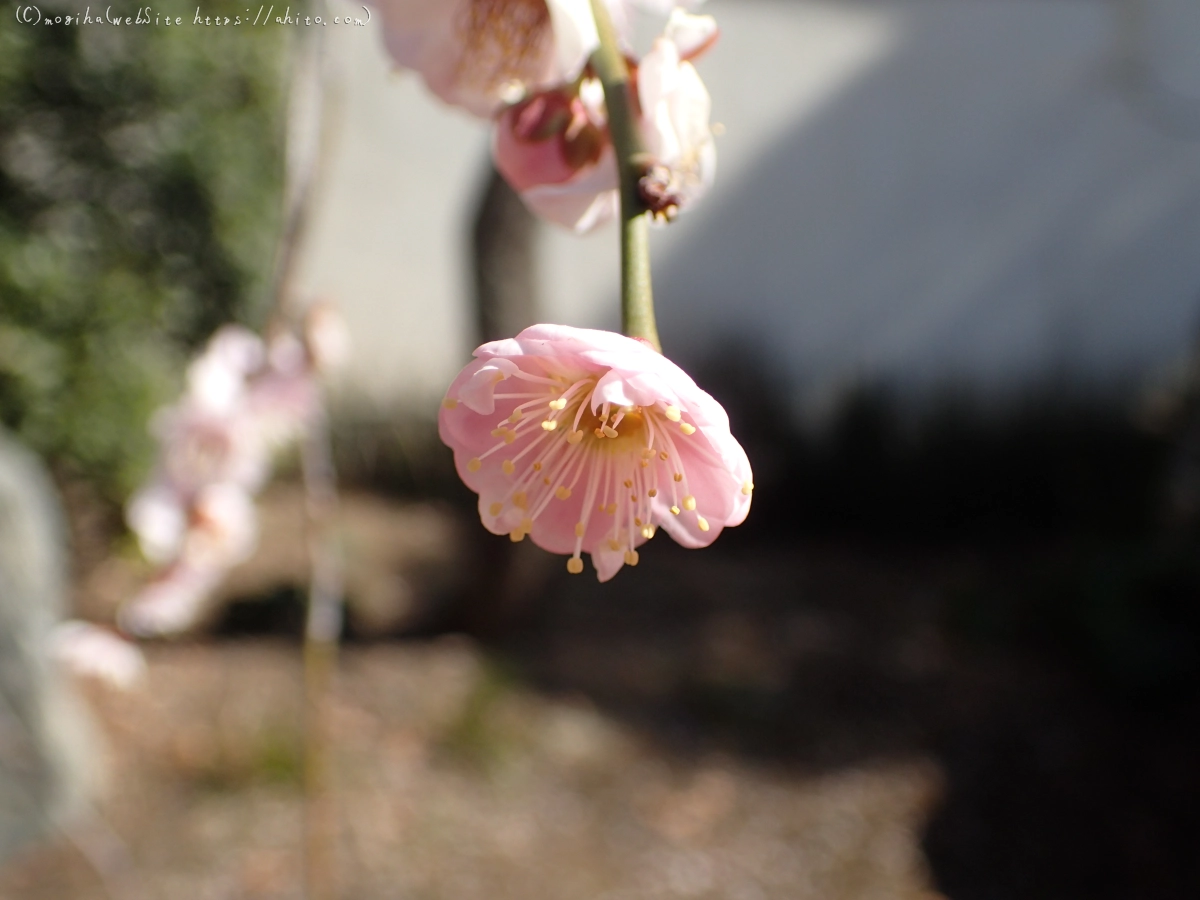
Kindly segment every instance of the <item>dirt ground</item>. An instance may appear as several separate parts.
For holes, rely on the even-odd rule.
[[[972,640],[951,623],[963,592],[993,575],[978,556],[734,537],[701,554],[655,540],[638,567],[606,586],[565,575],[548,554],[478,538],[452,510],[350,495],[346,503],[346,536],[353,562],[350,641],[343,646],[333,704],[339,895],[344,899],[628,900],[669,897],[733,900],[884,900],[1187,897],[1200,882],[1191,851],[1197,830],[1196,704],[1123,697],[1063,656]],[[286,586],[304,580],[284,551],[294,497],[283,490],[267,497],[265,552],[233,581],[256,599],[213,610],[189,640],[149,645],[147,679],[131,693],[84,686],[105,741],[108,790],[92,820],[20,857],[0,873],[4,900],[299,898],[303,801],[298,599]],[[96,567],[80,604],[99,618],[135,573],[118,558]],[[487,571],[482,586],[463,579],[465,571]]]

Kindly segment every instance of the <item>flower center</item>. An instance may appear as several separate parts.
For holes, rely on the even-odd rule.
[[[697,431],[679,409],[662,401],[648,406],[617,406],[604,402],[593,408],[597,376],[590,375],[574,380],[561,376],[547,377],[519,371],[509,377],[521,387],[495,392],[496,414],[502,417],[491,433],[498,442],[466,466],[475,473],[485,466],[498,466],[508,488],[487,506],[487,512],[514,542],[522,540],[552,503],[583,495],[574,530],[574,551],[567,567],[574,574],[582,571],[581,551],[587,539],[590,551],[623,552],[625,564],[636,565],[639,538],[650,539],[657,529],[656,518],[665,514],[694,516],[698,530],[710,530],[688,487],[687,476],[677,442],[686,440]],[[594,519],[603,517],[605,525],[595,528]],[[702,454],[710,452],[698,445],[693,451]]]
[[[478,90],[489,92],[511,84],[520,87],[539,78],[543,61],[553,38],[548,7],[544,0],[469,0],[457,24],[463,43],[463,50],[459,63],[458,79]]]

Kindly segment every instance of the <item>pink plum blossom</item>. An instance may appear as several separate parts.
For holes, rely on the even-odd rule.
[[[439,436],[453,451],[459,477],[478,495],[481,520],[488,530],[520,542],[526,535],[549,552],[568,554],[567,571],[582,572],[581,552],[589,553],[601,581],[608,581],[623,565],[637,565],[639,547],[661,528],[686,548],[710,545],[725,527],[740,524],[749,512],[753,487],[751,469],[744,450],[732,435],[725,410],[676,365],[641,341],[609,332],[553,325],[536,325],[510,339],[484,344],[475,351],[475,359],[452,382],[439,415]]]
[[[550,221],[583,233],[613,218],[619,209],[617,164],[608,130],[602,90],[597,80],[587,77],[573,85],[535,93],[500,114],[492,149],[496,166],[534,212]],[[668,220],[700,199],[712,184],[717,156],[710,123],[711,99],[691,61],[714,43],[718,34],[715,20],[674,9],[662,37],[656,39],[651,50],[630,69],[636,85],[636,117],[648,158],[647,171],[640,184],[643,200],[658,220]]]
[[[162,568],[149,584],[121,609],[120,620],[124,628],[139,635],[175,631],[189,626],[226,571],[251,556],[257,544],[257,519],[253,498],[269,477],[273,453],[299,438],[322,409],[317,379],[318,366],[332,365],[347,352],[345,327],[330,307],[321,303],[305,318],[303,339],[284,332],[266,342],[239,326],[222,327],[188,369],[186,391],[177,403],[158,412],[151,426],[162,449],[156,473],[127,503],[126,518],[148,560]]]
[[[373,0],[382,14],[385,45],[398,65],[418,71],[431,91],[443,100],[481,116],[490,116],[502,106],[530,91],[568,82],[578,76],[599,41],[588,0]]]

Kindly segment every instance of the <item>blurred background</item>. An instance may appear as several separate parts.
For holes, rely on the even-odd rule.
[[[656,294],[665,349],[724,404],[755,468],[756,500],[749,520],[702,553],[655,541],[610,584],[568,577],[557,557],[486,534],[435,430],[437,401],[476,343],[539,321],[616,328],[617,236],[611,228],[582,239],[534,222],[491,173],[485,125],[435,103],[415,76],[390,71],[377,25],[322,30],[323,125],[311,217],[298,250],[297,294],[335,302],[350,326],[355,355],[330,386],[349,608],[334,702],[338,872],[344,898],[803,899],[1195,898],[1200,892],[1200,521],[1200,6],[1192,0],[710,0],[723,38],[700,65],[720,124],[718,183],[702,204],[654,237]],[[37,640],[63,616],[107,622],[150,573],[122,524],[121,506],[153,461],[148,416],[180,392],[184,363],[221,322],[263,325],[279,232],[290,72],[315,36],[298,28],[21,26],[7,10],[0,23],[0,420],[8,433],[0,448],[0,898],[299,897],[303,786],[300,637],[307,578],[302,489],[288,461],[261,500],[262,542],[184,639],[147,644],[148,673],[130,692],[66,678],[39,657]]]

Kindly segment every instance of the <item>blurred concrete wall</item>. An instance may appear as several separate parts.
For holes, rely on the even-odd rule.
[[[891,0],[869,3],[711,0],[724,36],[700,67],[714,98],[714,120],[723,124],[717,188],[701,207],[655,237],[660,323],[668,352],[686,361],[717,350],[733,337],[758,348],[787,379],[796,410],[817,410],[847,385],[880,380],[916,396],[945,385],[997,398],[1037,383],[1080,385],[1137,380],[1187,353],[1200,320],[1200,59],[1200,3],[1188,0]],[[390,73],[369,27],[331,32],[342,110],[337,152],[306,261],[305,286],[341,299],[360,349],[345,386],[380,402],[435,399],[471,348],[465,235],[484,170],[487,139],[483,126],[426,98],[415,77]],[[612,327],[616,321],[616,235],[610,228],[584,239],[546,228],[540,246],[545,320]]]

